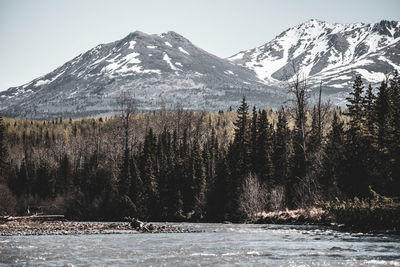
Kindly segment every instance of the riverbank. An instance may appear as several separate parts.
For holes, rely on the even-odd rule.
[[[313,208],[306,209],[286,210],[282,211],[264,212],[257,215],[258,218],[257,223],[268,224],[328,224],[335,223],[335,218],[327,211],[320,208],[313,207]]]
[[[127,218],[128,222],[87,222],[67,221],[53,216],[3,217],[0,221],[0,236],[21,235],[68,235],[91,234],[125,234],[148,233],[178,233],[199,232],[191,229],[183,229],[175,225],[156,223],[154,224],[141,222],[133,218]],[[398,215],[398,209],[395,213],[382,213],[382,210],[376,209],[372,213],[368,208],[368,214],[352,209],[345,209],[340,213],[330,210],[317,207],[312,208],[269,212],[264,212],[257,215],[258,219],[255,223],[260,224],[318,225],[331,227],[337,230],[349,232],[381,233],[400,234],[399,229],[399,217],[393,215]],[[10,220],[4,218],[15,218]],[[390,220],[390,224],[386,221]]]
[[[320,225],[329,226],[341,231],[352,232],[360,232],[378,234],[385,233],[400,235],[399,209],[385,209],[387,210],[375,209],[371,210],[370,207],[357,210],[353,208],[342,208],[338,211],[334,209],[325,209],[317,207],[313,207],[308,209],[301,209],[269,212],[265,212],[258,214],[258,219],[255,223],[264,224],[284,224],[307,225]]]
[[[0,223],[0,236],[25,235],[65,235],[98,234],[126,234],[149,233],[179,233],[198,232],[191,229],[185,229],[172,225],[167,224],[163,225],[158,224],[156,225],[150,223],[148,224],[142,223],[142,225],[133,225],[132,222],[74,222],[57,220],[59,221],[43,221],[27,218],[27,219],[4,221]]]

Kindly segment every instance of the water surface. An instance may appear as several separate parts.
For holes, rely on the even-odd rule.
[[[329,228],[317,226],[259,225],[227,224],[192,224],[184,223],[179,226],[186,228],[193,228],[205,231],[201,233],[160,234],[80,235],[58,236],[16,236],[0,237],[0,266],[21,266],[25,265],[56,266],[102,266],[109,265],[130,266],[134,265],[147,266],[217,265],[230,266],[234,265],[243,266],[393,266],[400,266],[400,237],[388,235],[370,235],[359,233],[348,233],[336,231]]]

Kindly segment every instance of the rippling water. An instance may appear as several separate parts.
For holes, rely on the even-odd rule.
[[[183,227],[204,230],[201,233],[112,235],[37,236],[22,236],[0,237],[0,266],[39,265],[43,266],[120,265],[160,266],[205,265],[284,266],[400,266],[400,237],[387,235],[370,235],[339,232],[325,227],[309,226],[220,224],[179,224]]]

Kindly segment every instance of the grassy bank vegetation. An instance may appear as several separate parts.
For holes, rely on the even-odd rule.
[[[370,195],[366,198],[359,199],[357,196],[352,199],[342,200],[337,199],[327,202],[317,203],[317,205],[321,207],[332,215],[334,221],[341,223],[353,229],[364,231],[375,230],[391,230],[399,232],[400,230],[400,202],[398,198],[393,198],[382,196],[377,193],[370,187]]]

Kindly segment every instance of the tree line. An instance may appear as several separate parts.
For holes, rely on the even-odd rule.
[[[361,76],[356,76],[346,110],[333,109],[319,100],[316,105],[310,106],[306,80],[296,75],[289,85],[289,91],[293,96],[293,106],[275,111],[248,107],[244,96],[237,111],[213,113],[186,111],[180,108],[170,111],[164,109],[148,114],[136,113],[133,99],[127,93],[120,98],[121,115],[115,117],[72,120],[35,121],[2,119],[0,125],[0,183],[1,199],[0,212],[22,214],[36,210],[51,213],[61,213],[73,220],[119,220],[127,216],[133,216],[150,221],[233,221],[252,220],[257,212],[269,210],[292,209],[314,206],[317,201],[368,197],[371,188],[380,194],[399,198],[400,190],[400,76],[395,72],[376,89],[364,86]]]

